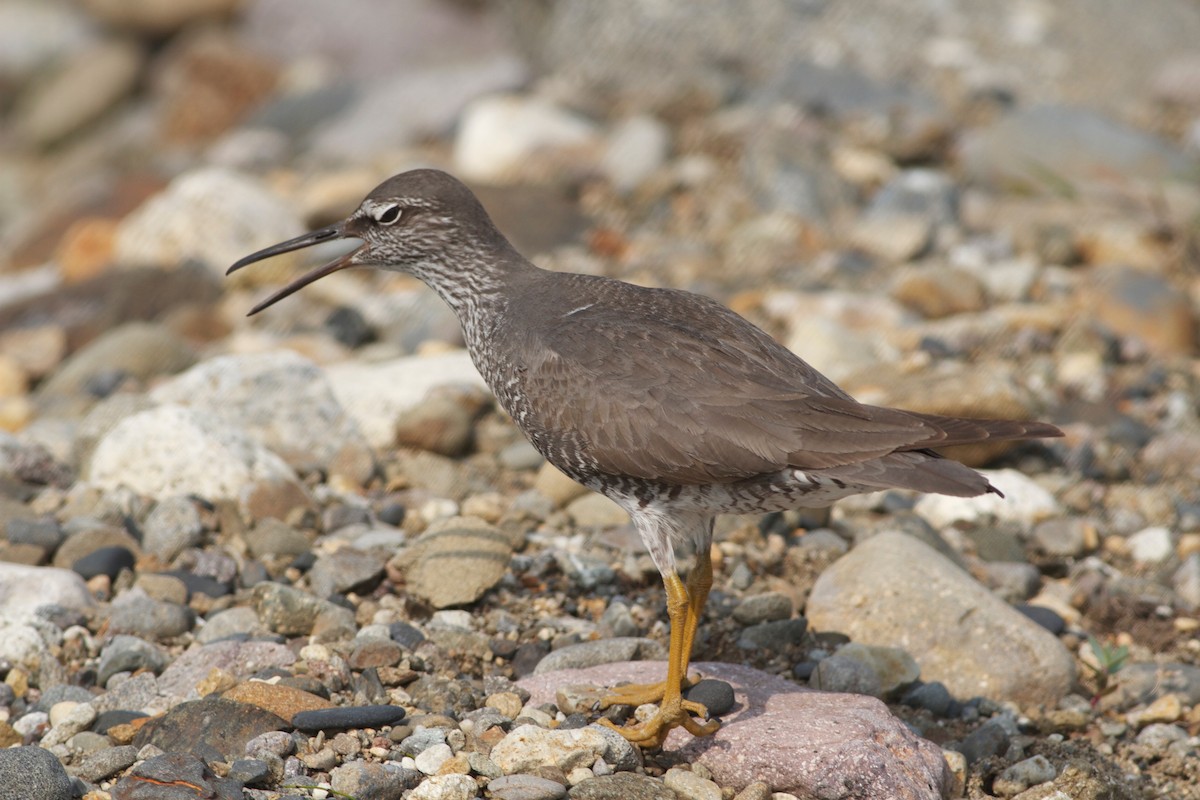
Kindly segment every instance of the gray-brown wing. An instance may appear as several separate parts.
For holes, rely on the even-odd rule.
[[[677,303],[641,302],[642,296],[634,293],[621,304],[602,302],[556,319],[541,320],[531,328],[538,341],[529,343],[522,382],[524,390],[553,403],[540,403],[525,424],[543,432],[547,441],[580,447],[601,472],[685,484],[735,481],[788,467],[819,469],[861,462],[898,450],[947,443],[945,434],[928,418],[859,404],[794,355],[726,308],[696,295],[673,293]]]

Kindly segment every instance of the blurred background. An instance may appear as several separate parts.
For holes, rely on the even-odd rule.
[[[1185,743],[1200,727],[1200,423],[1200,5],[1193,0],[906,0],[77,0],[2,0],[0,29],[0,432],[0,523],[17,515],[142,520],[152,496],[229,501],[245,519],[287,518],[303,529],[301,553],[368,502],[377,518],[412,535],[465,507],[494,522],[519,506],[520,533],[618,529],[624,519],[544,477],[539,458],[481,394],[420,404],[426,388],[445,379],[472,381],[454,316],[416,281],[384,272],[339,273],[247,320],[247,309],[330,250],[293,254],[223,277],[236,258],[346,216],[375,185],[403,169],[439,166],[469,183],[519,249],[541,266],[704,292],[732,306],[865,401],[948,414],[1049,419],[1068,433],[1055,442],[957,453],[974,466],[1013,467],[1010,502],[987,511],[889,495],[844,503],[828,520],[776,515],[733,542],[724,524],[717,608],[744,592],[779,591],[797,611],[820,568],[888,521],[940,543],[982,583],[1056,633],[1085,677],[1116,672],[1125,656],[1148,667],[1123,678],[1122,712],[1160,698],[1159,662],[1179,666],[1176,707],[1163,713]],[[147,410],[199,398],[285,457],[289,494],[246,497],[239,478],[211,485],[212,464],[181,464],[178,479],[136,472],[181,425]],[[643,579],[639,631],[655,630],[658,595],[649,561],[570,544],[572,556],[516,555],[520,585],[496,572],[467,603],[503,579],[507,590],[567,585],[581,592],[631,592],[609,565]],[[240,374],[216,357],[294,351],[273,365],[302,377],[299,386]],[[0,543],[2,560],[71,565],[59,551],[11,535]],[[1124,759],[1141,757],[1123,728],[1095,733]],[[1089,697],[1068,694],[1069,674],[1054,701],[1089,723]],[[123,534],[122,546],[171,562],[185,545],[154,547]],[[736,659],[735,633],[714,634],[704,653]],[[540,609],[512,640],[544,645]],[[838,533],[810,539],[793,534],[828,522]],[[1167,793],[1180,772],[1162,767],[1153,780]],[[234,512],[205,530],[240,531]],[[284,558],[278,574],[303,575]],[[528,501],[531,485],[553,500]]]

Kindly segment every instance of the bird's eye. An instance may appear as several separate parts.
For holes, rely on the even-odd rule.
[[[392,225],[400,219],[403,210],[399,204],[390,204],[386,206],[376,208],[373,213],[374,218],[382,225]]]

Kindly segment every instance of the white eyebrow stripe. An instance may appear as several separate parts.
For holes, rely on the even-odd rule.
[[[596,303],[591,303],[578,307],[570,311],[563,315],[564,318],[571,316],[577,313],[581,312],[594,306]]]

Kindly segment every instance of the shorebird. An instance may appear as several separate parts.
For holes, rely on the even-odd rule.
[[[655,703],[658,710],[645,722],[616,728],[630,741],[648,747],[661,746],[669,731],[680,725],[697,737],[713,733],[720,725],[701,704],[683,699],[694,638],[712,582],[711,547],[715,515],[827,506],[848,495],[894,488],[961,496],[998,492],[983,475],[930,449],[977,442],[1059,436],[1057,427],[1039,422],[953,418],[861,404],[763,331],[712,299],[685,291],[642,287],[609,278],[543,270],[524,258],[502,235],[468,187],[442,171],[423,169],[398,174],[376,187],[347,219],[248,255],[229,268],[229,273],[275,255],[338,239],[359,239],[359,247],[295,280],[253,307],[252,315],[330,273],[363,265],[415,275],[432,289],[457,313],[470,357],[504,409],[546,459],[577,482],[612,499],[628,512],[664,582],[670,626],[667,675],[660,683],[618,687],[600,705]],[[685,581],[677,570],[675,546],[692,542],[696,560]]]

